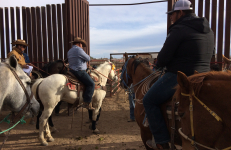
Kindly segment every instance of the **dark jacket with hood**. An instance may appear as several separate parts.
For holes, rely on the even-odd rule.
[[[210,29],[209,24],[206,18],[199,18],[194,15],[196,14],[187,14],[179,19],[172,25],[170,27],[169,33],[163,46],[163,47],[159,53],[157,58],[158,62],[158,66],[167,68],[167,72],[177,73],[178,70],[184,73],[188,76],[194,74],[195,69],[198,73],[210,71],[210,62],[213,54],[214,48],[214,32]]]

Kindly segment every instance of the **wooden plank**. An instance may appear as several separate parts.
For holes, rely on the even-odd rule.
[[[90,57],[90,33],[89,20],[89,2],[87,5],[87,53]]]
[[[223,23],[224,19],[223,21],[224,14],[223,16],[224,12],[224,1],[220,0],[219,1],[219,6],[218,21],[218,37],[217,42],[218,40],[217,51],[218,49],[217,56],[217,60],[218,62],[222,62],[222,55],[223,39]],[[220,64],[220,68],[221,66],[223,64]]]
[[[62,8],[63,18],[63,34],[64,48],[64,59],[67,59],[68,45],[68,41],[69,43],[68,39],[67,28],[67,17],[66,4],[62,4]]]
[[[231,23],[230,25],[231,19],[231,14],[230,16],[231,12],[231,8],[230,10],[231,6],[231,2],[230,0],[226,0],[226,13],[225,28],[225,42],[224,51],[224,55],[228,58],[230,58],[230,31]]]
[[[81,19],[80,21],[81,17],[81,0],[78,0],[77,3],[77,7],[78,21],[78,30],[77,28],[78,32],[77,36],[80,37],[81,37]]]
[[[41,7],[42,19],[42,33],[43,47],[43,52],[42,50],[43,54],[43,61],[44,63],[48,62],[47,47],[47,34],[46,19],[46,11],[45,7]],[[44,65],[43,63],[42,65]]]
[[[85,33],[86,29],[86,4],[83,0],[82,4],[83,3],[82,7],[83,9],[82,8],[83,20],[82,19],[83,22],[83,39],[86,40],[86,31]],[[86,53],[87,53],[87,48],[85,47],[83,48]]]
[[[31,23],[32,27],[32,41],[33,45],[32,54],[32,59],[31,61],[36,63],[35,65],[38,67],[37,61],[38,63],[37,57],[38,53],[37,55],[37,38],[36,33],[37,35],[36,28],[36,12],[35,7],[31,7],[31,11],[32,25]]]
[[[209,22],[210,20],[210,0],[205,0],[205,17]]]
[[[47,28],[48,42],[48,47],[49,59],[48,57],[49,61],[49,62],[54,60],[53,57],[52,42],[52,30],[51,15],[51,7],[50,5],[46,5],[47,11]]]
[[[214,38],[215,36],[214,41],[215,39],[215,45],[214,45],[216,48],[216,33],[217,27],[216,29],[217,24],[216,26],[217,14],[217,0],[212,0],[212,6],[211,10],[212,8],[211,13],[212,11],[211,18],[211,27],[214,33]],[[215,62],[215,56],[213,56],[211,60],[211,62]],[[215,49],[215,55],[217,53],[217,49]]]
[[[37,55],[38,53],[37,58],[38,63],[39,61],[38,66],[40,68],[42,68],[42,64],[41,63],[43,62],[42,47],[42,41],[41,37],[42,39],[41,32],[41,14],[40,7],[36,7],[36,16],[37,32]]]
[[[16,17],[17,31],[17,39],[21,39],[21,24],[20,21],[21,23],[20,18],[20,7],[16,7]]]
[[[5,39],[6,43],[6,47],[7,55],[10,51],[10,40],[9,33],[10,35],[9,30],[9,11],[8,7],[5,7],[5,35],[6,41]]]
[[[14,40],[16,40],[15,35],[15,24],[14,11],[14,7],[10,7],[10,11],[11,23],[11,42]]]
[[[58,55],[60,56],[57,58],[63,60],[64,59],[63,56],[63,46],[62,31],[62,16],[61,5],[59,4],[57,4],[57,15],[58,29],[58,47],[59,51]]]
[[[66,7],[67,13],[67,27],[68,31],[67,32],[68,36],[67,34],[68,40],[68,42],[72,41],[73,40],[72,29],[72,5],[71,5],[73,0],[65,0]],[[68,43],[68,49],[70,49],[72,47],[72,43]]]
[[[198,0],[198,15],[199,17],[203,17],[203,0]]]
[[[4,23],[3,25],[4,19],[3,12],[3,8],[0,7],[0,22],[3,22],[1,23],[0,24],[0,31],[1,45],[1,60],[4,60],[5,58],[5,51],[4,36]]]
[[[27,41],[25,42],[28,42],[27,36],[27,32],[26,19],[26,7],[23,6],[22,9],[22,21],[23,35],[23,39]],[[28,48],[24,51],[27,53],[28,53]]]
[[[62,42],[63,44],[62,35],[62,18],[61,5],[59,4],[57,4],[57,23],[58,37],[57,35],[58,39],[58,51],[59,49],[58,54],[58,59],[64,60],[63,59],[63,46]]]
[[[78,0],[72,0],[72,25],[73,29],[71,30],[73,30],[72,34],[73,32],[73,37],[74,37],[78,36],[76,34],[76,12],[75,14],[76,6],[75,8],[76,4],[76,1]]]
[[[169,27],[170,27],[172,23],[171,22],[170,17],[171,16],[167,15],[167,35],[169,32]],[[174,3],[174,0],[168,0],[168,7],[167,12],[172,10],[172,7]]]
[[[75,29],[76,35],[74,36],[78,37],[79,35],[79,12],[78,14],[79,8],[78,9],[79,5],[79,0],[76,0],[75,3],[75,15],[76,19],[75,20],[75,24],[76,28]]]
[[[54,60],[58,60],[58,54],[57,39],[57,24],[56,19],[57,21],[56,16],[56,5],[54,4],[52,4],[52,18],[53,32],[53,48],[54,56]]]
[[[195,14],[195,0],[190,0],[193,6],[193,11]]]
[[[29,47],[26,49],[28,49],[27,53],[31,62],[32,62],[32,49],[33,45],[32,38],[32,31],[31,33],[32,30],[31,25],[32,27],[31,20],[31,10],[28,6],[26,9],[26,13],[27,19],[26,18],[27,28],[27,34]]]

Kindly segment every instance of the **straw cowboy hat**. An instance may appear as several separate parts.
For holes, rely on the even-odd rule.
[[[87,43],[87,42],[79,37],[74,38],[74,41],[69,42],[72,43],[82,43],[83,47],[86,47]]]
[[[14,45],[20,45],[29,46],[26,42],[25,40],[17,39],[17,40],[12,42],[11,44]]]

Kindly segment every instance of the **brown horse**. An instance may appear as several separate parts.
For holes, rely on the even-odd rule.
[[[184,150],[192,150],[196,149],[205,150],[211,148],[211,150],[226,150],[231,149],[231,121],[230,117],[231,113],[231,103],[230,99],[231,95],[231,72],[214,72],[202,73],[198,74],[188,77],[184,74],[179,71],[177,79],[179,85],[176,92],[176,96],[180,103],[179,102],[178,112],[181,117],[181,121],[182,129],[179,130],[184,138],[182,140],[182,145]],[[194,147],[191,146],[191,141],[196,146]],[[194,135],[194,140],[192,140]]]
[[[160,74],[160,72],[153,74],[153,72],[150,68],[150,67],[146,65],[146,63],[136,57],[132,57],[128,58],[127,54],[125,54],[125,58],[126,62],[124,66],[123,67],[121,77],[121,86],[126,89],[128,89],[129,88],[131,84],[133,84],[135,93],[135,99],[136,99],[134,112],[136,121],[140,128],[141,133],[141,137],[146,149],[151,149],[146,145],[146,141],[152,139],[152,134],[149,128],[144,126],[143,123],[145,116],[144,106],[143,105],[142,100],[149,87],[157,80]],[[166,113],[166,107],[168,102],[164,104],[163,103],[162,108],[163,114],[167,124],[168,127],[169,125],[169,132],[171,129],[171,123],[168,118],[168,116]],[[175,142],[176,144],[181,145],[181,139],[179,135],[180,134],[176,134]],[[151,78],[150,82],[146,82],[147,80],[143,81],[147,78],[152,77]],[[146,87],[146,91],[139,87]],[[179,126],[179,121],[175,123],[177,124],[175,125]],[[144,85],[143,83],[148,83],[148,85]],[[168,100],[171,101],[171,100],[172,99]]]

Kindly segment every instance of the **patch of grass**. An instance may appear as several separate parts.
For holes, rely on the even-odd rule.
[[[83,139],[84,138],[80,136],[75,138],[77,141],[78,139],[78,141]]]
[[[105,139],[102,137],[101,137],[97,140],[102,141]]]
[[[99,149],[97,145],[95,148],[95,149]]]

